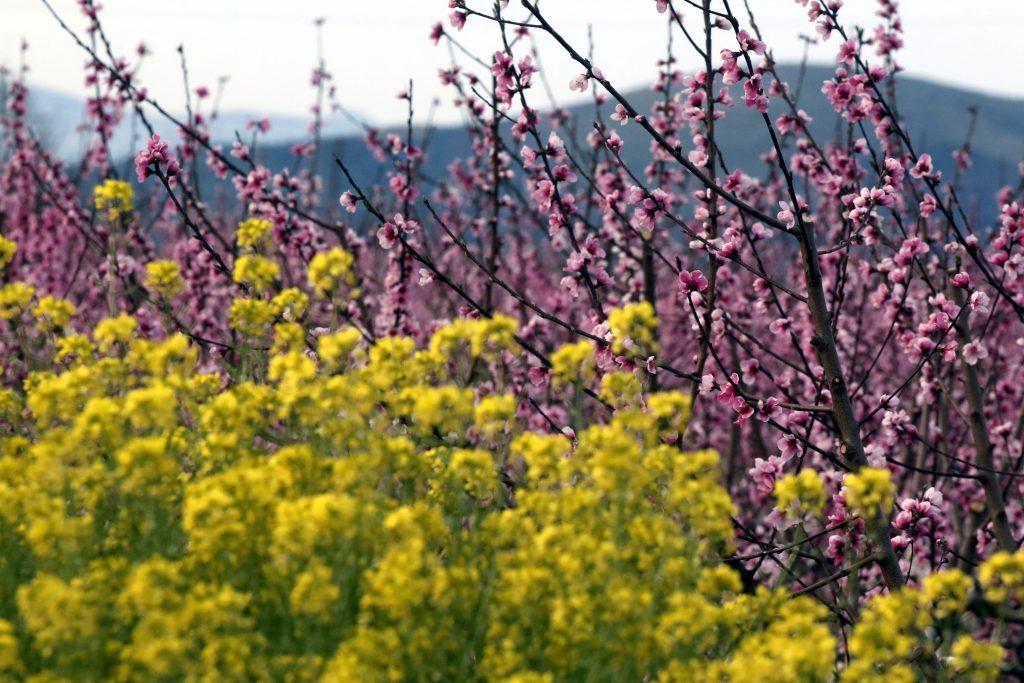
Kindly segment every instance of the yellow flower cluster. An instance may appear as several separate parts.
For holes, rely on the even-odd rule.
[[[618,409],[626,406],[635,405],[639,402],[642,391],[642,387],[639,380],[632,372],[620,371],[606,373],[602,378],[599,396],[614,408]]]
[[[250,254],[237,257],[233,271],[233,282],[250,286],[258,293],[267,292],[280,275],[280,267],[277,262],[262,256]]]
[[[133,211],[133,190],[129,183],[117,180],[108,179],[94,188],[94,205],[97,210],[105,214],[110,221],[117,221]]]
[[[253,251],[257,250],[265,244],[273,226],[269,220],[255,217],[251,217],[241,222],[238,226],[236,237],[239,246]]]
[[[35,288],[23,282],[15,281],[0,287],[0,319],[10,320],[15,318],[28,309],[35,294]]]
[[[181,268],[177,262],[170,260],[160,260],[151,262],[146,265],[146,287],[154,293],[166,300],[172,299],[183,291],[185,287],[181,274]]]
[[[513,425],[513,421],[516,411],[516,402],[514,396],[507,394],[503,394],[481,398],[475,407],[475,427],[485,436],[494,437],[500,434],[510,432]]]
[[[232,302],[229,312],[229,322],[232,328],[248,336],[257,336],[263,334],[268,326],[275,320],[276,312],[269,302],[257,299],[236,298]]]
[[[969,632],[976,627],[964,615],[973,587],[972,579],[959,570],[953,569],[928,575],[919,589],[906,588],[896,593],[875,596],[863,611],[849,642],[850,665],[842,674],[843,683],[856,683],[881,680],[911,683],[918,680],[944,680],[995,681],[1000,678],[1005,652],[999,644],[979,642],[969,635],[961,635],[954,642],[951,637],[945,642],[935,634],[954,634],[958,628]]]
[[[297,288],[294,287],[285,289],[271,299],[271,305],[276,315],[287,321],[296,321],[300,319],[308,308],[310,303],[308,295]]]
[[[23,390],[0,396],[0,412],[25,418],[0,420],[0,678],[38,680],[231,680],[334,681],[475,680],[826,681],[832,676],[836,643],[821,606],[781,591],[744,592],[738,575],[718,559],[731,551],[733,503],[721,485],[716,452],[683,452],[671,443],[689,416],[689,399],[669,392],[621,407],[607,423],[583,426],[572,441],[562,435],[521,432],[502,351],[514,345],[515,323],[505,319],[459,322],[439,332],[425,351],[408,338],[385,338],[365,348],[353,328],[318,337],[319,358],[307,349],[305,329],[291,321],[276,324],[273,350],[255,357],[228,382],[197,371],[198,353],[181,334],[157,342],[141,338],[132,317],[103,320],[90,336],[62,338],[63,364],[31,374]],[[968,644],[955,647],[956,666],[971,672],[987,667],[993,653]],[[476,354],[475,383],[460,382],[450,350]]]
[[[1020,552],[1012,553],[1001,551],[993,554],[980,567],[978,573],[978,580],[984,591],[986,599],[994,603],[1004,603],[1010,600],[1019,600],[1024,597],[1024,553]]]
[[[459,319],[440,329],[431,337],[430,351],[451,358],[465,356],[473,359],[481,357],[495,358],[505,351],[512,351],[516,349],[515,337],[518,327],[516,320],[504,314],[497,314],[491,318]]]
[[[468,428],[474,419],[473,393],[471,389],[461,389],[454,386],[426,387],[419,387],[408,389],[404,391],[411,403],[410,417],[417,430],[424,435],[434,435],[442,437],[459,434]]]
[[[890,472],[885,468],[864,467],[856,472],[848,474],[844,479],[844,492],[846,505],[856,513],[867,518],[874,518],[880,514],[885,514],[893,504],[895,492],[895,486],[892,481]]]
[[[657,420],[657,428],[661,431],[671,435],[680,434],[684,432],[691,416],[692,404],[690,397],[678,392],[658,392],[648,395],[647,400],[649,412]]]
[[[361,338],[359,331],[354,328],[349,327],[336,332],[324,335],[318,338],[317,343],[318,356],[326,368],[333,371],[343,369],[351,354],[358,344]]]
[[[59,364],[65,363],[71,361],[84,361],[92,357],[96,350],[95,346],[85,335],[70,335],[57,339],[56,346],[57,351],[54,358],[55,362]]]
[[[1004,648],[997,644],[980,642],[970,636],[964,635],[958,638],[952,646],[949,667],[959,680],[967,680],[979,683],[993,683],[1001,678],[1001,665],[1006,655]]]
[[[658,321],[654,307],[649,302],[630,304],[611,311],[608,316],[608,325],[612,335],[612,351],[617,354],[637,358],[646,358],[658,352],[657,329]]]
[[[116,317],[103,319],[96,325],[93,331],[93,336],[101,351],[107,352],[117,344],[126,344],[132,337],[138,325],[136,319],[126,314],[122,314]]]
[[[233,300],[229,312],[229,322],[232,328],[250,337],[259,337],[266,334],[271,324],[278,320],[290,322],[300,320],[309,306],[309,298],[305,293],[295,288],[287,288],[269,300],[254,298],[237,298]]]
[[[77,310],[75,306],[67,300],[51,296],[41,297],[33,310],[33,315],[37,318],[36,327],[42,331],[51,331],[67,327],[70,323],[72,317],[76,314]]]
[[[564,345],[552,353],[550,359],[552,380],[554,385],[559,386],[576,383],[586,385],[592,382],[596,375],[596,368],[595,353],[593,343],[586,340]]]
[[[7,239],[0,235],[0,270],[4,269],[12,262],[17,251],[17,245],[14,241]]]
[[[353,271],[354,259],[350,253],[338,247],[335,247],[325,252],[320,252],[314,255],[310,262],[307,275],[309,283],[317,295],[323,298],[329,298],[342,283],[350,285],[354,284],[354,275]]]
[[[805,468],[797,474],[787,475],[778,480],[775,485],[774,492],[776,499],[776,507],[791,519],[801,519],[808,513],[814,515],[819,514],[823,509],[826,499],[826,495],[823,483],[819,475],[813,469]]]

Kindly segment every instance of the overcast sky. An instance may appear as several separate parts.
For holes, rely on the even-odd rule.
[[[448,65],[447,52],[428,41],[430,26],[448,15],[447,0],[116,0],[102,0],[104,24],[119,53],[130,54],[141,38],[154,51],[140,74],[149,91],[174,109],[181,109],[181,78],[175,46],[184,43],[194,84],[214,85],[220,75],[231,76],[224,97],[224,108],[272,113],[305,113],[313,99],[308,77],[317,57],[313,19],[323,16],[328,69],[334,74],[343,102],[376,124],[398,121],[404,116],[404,107],[394,96],[413,77],[418,103],[425,111],[428,98],[449,96],[437,83],[436,68]],[[1024,97],[1024,40],[1024,0],[902,0],[907,45],[900,58],[908,73],[996,94]],[[596,48],[596,62],[613,82],[627,86],[650,83],[655,61],[664,53],[664,16],[655,13],[652,0],[545,0],[546,14],[577,46],[585,47],[588,25],[592,27]],[[28,40],[31,81],[67,92],[81,93],[83,54],[59,28],[40,0],[0,0],[0,63],[16,66],[20,39]],[[760,24],[779,61],[798,60],[802,49],[797,35],[812,32],[803,10],[792,0],[749,0]],[[543,41],[541,54],[559,97],[569,98],[568,81],[577,70],[556,48]],[[484,55],[494,51],[495,27],[472,17],[458,39]],[[847,0],[842,12],[847,24],[874,25],[875,0]],[[83,25],[75,0],[52,0],[53,5],[78,29]],[[817,62],[831,61],[836,42],[812,51]],[[682,60],[683,68],[697,68],[691,50]],[[491,0],[470,0],[470,6],[485,8]],[[451,118],[442,107],[439,118]],[[688,23],[699,25],[694,15]]]

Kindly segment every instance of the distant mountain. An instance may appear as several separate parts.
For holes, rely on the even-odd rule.
[[[961,199],[985,221],[995,217],[994,193],[1004,184],[1017,180],[1016,166],[1024,157],[1024,100],[1002,98],[901,75],[898,80],[896,103],[918,151],[931,153],[938,168],[950,179],[953,169],[952,153],[963,145],[970,118],[968,107],[976,107],[977,119],[972,142],[973,166],[962,179]],[[385,170],[367,150],[359,132],[347,121],[336,116],[325,128],[324,150],[319,165],[326,193],[333,196],[345,189],[332,159],[335,154],[342,155],[358,180],[368,185],[381,179]],[[756,176],[767,170],[761,158],[770,145],[759,116],[739,101],[718,124],[718,140],[728,165]],[[82,119],[82,101],[55,91],[34,89],[29,104],[36,127],[54,143],[61,154],[73,159],[82,144],[78,136],[69,133]],[[778,71],[795,92],[801,83],[799,104],[813,119],[810,129],[820,143],[828,142],[845,129],[820,90],[822,82],[834,75],[831,67],[809,65],[801,80],[798,66],[781,64]],[[308,138],[305,119],[293,116],[270,116],[274,126],[259,147],[258,157],[272,169],[295,165],[290,144]],[[431,131],[424,172],[430,178],[443,178],[451,161],[471,154],[467,133],[461,126],[442,126]],[[641,128],[633,123],[622,128],[607,120],[625,141],[623,156],[630,167],[640,171],[649,159],[649,140]],[[231,142],[236,129],[244,134],[246,122],[255,115],[242,112],[224,112],[213,127],[214,140]],[[594,113],[592,104],[573,104],[567,108],[580,123],[579,136],[587,135]],[[625,94],[639,111],[648,113],[658,96],[650,90],[636,90]],[[131,151],[129,126],[124,125],[110,145],[115,156],[127,155]],[[152,116],[161,135],[176,140],[173,126]],[[776,103],[773,117],[783,110]],[[605,117],[612,110],[606,104]]]
[[[946,178],[951,178],[954,169],[952,153],[963,145],[970,121],[969,106],[977,109],[977,119],[972,142],[973,166],[962,179],[961,199],[970,207],[977,207],[977,216],[990,221],[997,213],[993,195],[1002,185],[1017,180],[1016,166],[1024,157],[1024,100],[1001,98],[901,75],[896,90],[896,104],[918,152],[929,152]],[[761,157],[771,146],[758,113],[743,106],[740,92],[734,92],[737,103],[719,123],[717,137],[728,165],[756,176],[767,170]],[[809,66],[803,76],[799,104],[813,119],[810,129],[819,143],[831,142],[839,131],[846,131],[821,91],[821,84],[835,73],[825,66]],[[440,127],[431,136],[424,172],[431,177],[443,177],[451,160],[471,154],[468,138],[462,127]],[[328,152],[341,153],[356,177],[368,183],[380,177],[383,170],[358,137],[345,136],[327,141]],[[623,157],[632,168],[640,170],[650,160],[648,136],[635,123],[622,127],[608,121],[625,141]],[[261,159],[273,168],[289,164],[292,158],[286,146],[263,146]],[[648,113],[658,96],[650,90],[637,90],[625,94],[639,111]],[[577,104],[567,108],[581,122],[579,135],[586,135],[594,114],[592,104]],[[325,188],[332,192],[340,183],[330,154],[323,154],[320,170],[326,176]],[[800,73],[798,66],[784,65],[777,70],[795,92]],[[783,111],[777,104],[772,117]],[[605,105],[606,117],[612,109]]]
[[[76,159],[81,156],[86,140],[83,134],[75,132],[84,119],[85,107],[83,99],[52,89],[30,86],[29,95],[29,120],[39,135],[62,159]],[[261,144],[276,145],[287,148],[292,142],[307,138],[308,118],[284,114],[266,114],[240,111],[222,111],[209,127],[213,142],[229,143],[234,140],[236,130],[246,140],[250,137],[246,127],[248,121],[266,116],[271,122],[270,132],[260,135]],[[143,140],[146,134],[139,125],[133,132],[131,117],[127,115],[109,144],[112,155],[118,158],[132,155],[138,145],[133,143],[133,133]],[[330,137],[340,137],[354,134],[357,128],[339,115],[325,119],[323,134]],[[148,118],[158,136],[177,141],[178,135],[175,126],[160,116],[154,115]],[[174,112],[177,117],[184,118],[184,113]]]
[[[994,205],[994,194],[1001,186],[1018,178],[1016,167],[1024,158],[1024,101],[997,97],[902,75],[897,79],[896,106],[917,152],[929,152],[946,179],[952,178],[954,167],[952,154],[964,144],[970,121],[969,107],[976,108],[977,118],[971,144],[973,165],[962,178],[962,200],[978,202],[980,216],[990,218],[997,209]],[[740,92],[734,92],[737,103],[718,124],[716,136],[729,166],[756,176],[766,168],[759,157],[769,150],[770,143],[759,115],[742,104]],[[845,136],[846,126],[835,113],[821,90],[821,84],[834,76],[833,68],[809,65],[803,77],[798,106],[814,119],[809,130],[821,144],[834,140],[839,130]],[[642,165],[648,160],[646,135],[637,125],[617,129],[626,143],[628,161]],[[640,111],[648,111],[656,96],[648,90],[627,95]],[[799,74],[798,66],[779,66],[779,75],[796,91]],[[771,113],[773,118],[784,110],[776,103]]]

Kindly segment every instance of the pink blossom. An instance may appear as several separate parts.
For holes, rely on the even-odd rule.
[[[741,49],[755,54],[762,55],[765,53],[766,47],[764,43],[750,35],[746,30],[740,30],[736,35],[736,37]]]
[[[691,271],[680,271],[678,278],[681,292],[700,292],[705,290],[708,286],[708,282],[701,271],[697,270]]]
[[[740,366],[742,373],[742,378],[744,383],[750,385],[754,384],[756,381],[756,374],[758,371],[760,363],[756,358],[749,358],[740,361]]]
[[[990,311],[990,297],[984,292],[979,290],[972,293],[969,300],[969,304],[972,311],[980,315],[987,315]]]
[[[852,65],[854,64],[857,53],[857,47],[854,40],[850,39],[842,43],[837,54],[836,61],[840,63]]]
[[[937,208],[937,204],[933,195],[927,193],[920,203],[919,208],[920,215],[924,218],[930,217]]]
[[[799,443],[796,437],[792,434],[785,434],[776,441],[776,445],[779,449],[781,458],[787,461],[799,453]]]
[[[249,130],[257,130],[262,133],[268,133],[271,129],[271,123],[270,118],[264,117],[260,119],[251,119],[247,122],[246,127]]]
[[[468,14],[461,11],[454,11],[450,13],[449,18],[450,24],[458,31],[462,31],[465,25]]]
[[[402,214],[395,214],[391,222],[387,222],[378,230],[377,234],[378,240],[382,248],[386,249],[390,249],[405,238],[405,236],[415,234],[419,229],[419,225],[414,221],[405,219]]]
[[[626,109],[620,104],[616,104],[615,109],[611,115],[611,119],[619,122],[621,126],[625,126],[629,119],[629,115]]]
[[[180,171],[180,166],[177,160],[168,150],[168,144],[155,134],[147,141],[147,147],[135,156],[135,168],[138,181],[143,182],[151,175],[157,172],[160,166],[164,165],[163,172],[166,177],[170,178],[176,176]]]
[[[955,161],[957,169],[962,172],[970,169],[973,164],[969,150],[965,149],[958,149],[953,152],[954,161]]]
[[[954,274],[950,277],[950,281],[955,287],[964,288],[968,288],[971,282],[969,274],[961,271]]]
[[[972,366],[976,365],[979,361],[988,357],[988,350],[980,341],[974,340],[964,345],[962,349],[962,355],[965,363]]]
[[[357,197],[352,192],[346,191],[339,197],[339,204],[349,213],[355,213],[357,208]]]
[[[529,382],[534,386],[543,386],[547,384],[550,376],[550,371],[543,367],[537,366],[532,366],[528,372]]]
[[[762,493],[769,494],[774,490],[776,480],[783,472],[783,468],[788,458],[777,456],[770,456],[768,459],[756,458],[754,462],[754,466],[748,470],[748,474],[755,485]]]
[[[437,45],[444,34],[443,26],[440,22],[436,22],[433,26],[430,33],[429,37],[431,41],[435,45]]]
[[[570,90],[574,91],[585,92],[589,86],[589,76],[586,74],[580,74],[573,77],[570,81]]]
[[[788,332],[792,324],[790,320],[785,318],[780,318],[773,321],[769,324],[769,330],[772,334],[779,335]]]
[[[771,397],[765,400],[759,400],[757,407],[757,419],[762,422],[767,422],[774,416],[777,411],[780,402],[776,397]]]
[[[929,178],[933,176],[934,171],[932,163],[932,159],[930,155],[926,153],[920,155],[917,161],[911,169],[910,171],[910,175],[915,178]]]
[[[768,112],[769,102],[761,89],[761,77],[756,75],[744,81],[744,102],[746,106],[757,110],[762,113]]]

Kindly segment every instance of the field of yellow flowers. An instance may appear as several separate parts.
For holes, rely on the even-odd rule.
[[[677,393],[655,394],[639,409],[629,375],[607,384],[606,400],[619,407],[609,423],[584,428],[576,439],[526,432],[516,425],[516,401],[502,389],[517,324],[507,317],[456,322],[438,331],[425,349],[402,337],[365,344],[352,327],[318,337],[312,354],[302,320],[309,298],[295,289],[269,300],[238,298],[231,307],[232,322],[252,344],[246,360],[227,377],[197,368],[197,350],[182,334],[146,339],[128,314],[104,319],[87,335],[63,334],[75,307],[52,297],[36,299],[30,286],[12,282],[0,290],[3,318],[19,322],[33,368],[24,390],[0,394],[4,429],[0,467],[0,672],[35,675],[34,680],[89,679],[150,680],[474,680],[636,679],[655,674],[672,681],[696,677],[750,679],[778,652],[788,652],[782,670],[789,678],[822,677],[831,669],[833,638],[820,621],[822,609],[780,593],[742,594],[738,575],[717,559],[729,553],[731,502],[717,482],[714,452],[683,453],[669,444],[687,420],[689,399]],[[308,284],[327,297],[347,275],[348,254],[336,249],[313,258]],[[593,350],[567,346],[554,358],[556,375],[569,391],[593,362]],[[258,291],[277,265],[262,256],[238,259],[234,276]],[[174,266],[151,262],[147,287],[155,297],[173,298],[179,286]],[[242,224],[238,241],[253,245],[260,226]],[[478,399],[473,388],[483,382],[493,390]]]
[[[314,337],[304,322],[311,298],[298,288],[261,298],[279,267],[257,251],[268,224],[246,220],[236,238],[251,253],[237,258],[233,277],[252,294],[234,299],[230,321],[248,348],[236,364],[203,369],[197,347],[184,334],[145,335],[127,313],[101,319],[86,335],[68,332],[75,306],[14,281],[0,289],[0,316],[17,329],[29,375],[23,389],[0,392],[0,670],[5,678],[34,680],[543,681],[582,680],[825,680],[832,677],[837,644],[822,605],[782,590],[746,589],[726,560],[732,556],[732,502],[719,483],[718,456],[712,451],[686,452],[676,446],[689,418],[690,398],[678,392],[649,393],[641,403],[639,383],[630,372],[605,374],[599,398],[614,412],[603,424],[581,425],[578,434],[537,434],[521,428],[515,398],[504,389],[516,349],[517,322],[505,316],[458,320],[438,330],[424,349],[402,336],[368,342],[351,326]],[[868,680],[880,661],[895,681],[910,678],[898,662],[929,642],[931,630],[962,611],[971,587],[968,577],[952,570],[929,577],[921,592],[909,590],[872,601],[848,646],[855,659],[843,679]],[[307,287],[327,301],[351,284],[351,255],[336,247],[311,259]],[[552,380],[561,391],[579,394],[594,371],[593,345],[569,344],[552,354]],[[996,672],[1003,650],[963,637],[955,644],[953,668],[981,680]],[[868,470],[851,484],[849,502],[869,516],[893,496],[886,471]],[[611,330],[650,346],[659,321],[640,304],[611,312]],[[779,483],[780,508],[823,505],[821,481],[808,471]],[[176,263],[150,262],[144,289],[166,307],[182,289]],[[1024,565],[999,555],[984,570],[995,599],[1021,587]],[[95,203],[113,220],[130,208],[131,190],[99,188]],[[18,246],[3,240],[4,261],[10,261]]]

